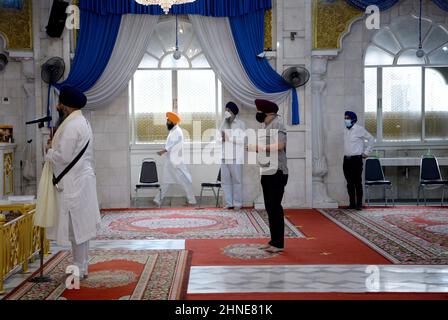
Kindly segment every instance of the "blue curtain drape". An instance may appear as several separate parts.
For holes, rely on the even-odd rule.
[[[446,11],[448,11],[448,0],[433,0],[434,3],[443,10]]]
[[[261,10],[266,10],[272,8],[271,0],[197,0],[194,2],[181,5],[174,5],[171,9],[170,13],[175,14],[195,14],[207,16],[224,17],[238,16]],[[159,15],[163,14],[162,9],[157,5],[146,6],[138,4],[133,0],[81,0],[79,4],[81,10],[93,12],[103,15],[112,14],[146,14]]]
[[[350,5],[354,6],[359,9],[364,11],[369,5],[377,5],[380,9],[381,10],[386,10],[390,8],[396,4],[399,0],[346,0]],[[448,11],[448,0],[431,0],[444,11]]]
[[[23,0],[0,0],[0,8],[5,8],[22,9],[23,4]]]
[[[264,50],[264,11],[260,10],[247,15],[232,17],[229,18],[233,36],[238,53],[244,68],[250,79],[257,88],[266,93],[276,93],[291,90],[293,98],[292,105],[292,122],[295,126],[300,123],[299,109],[297,91],[289,84],[274,70],[266,59],[260,59],[256,56]]]
[[[82,12],[80,20],[80,29],[78,43],[74,59],[69,76],[63,83],[56,84],[55,87],[60,88],[62,85],[67,84],[76,87],[82,91],[85,92],[92,88],[96,82],[101,76],[105,69],[112,54],[120,26],[121,22],[121,15],[100,15],[90,12]]]

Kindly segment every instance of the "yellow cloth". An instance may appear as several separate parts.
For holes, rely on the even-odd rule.
[[[56,218],[58,213],[57,204],[56,188],[53,184],[53,171],[52,164],[47,160],[44,165],[41,178],[39,184],[37,195],[36,211],[34,219],[34,225],[44,228],[49,228],[54,227],[57,220]],[[63,128],[74,118],[78,116],[82,116],[82,112],[78,110],[73,112],[65,119],[57,130],[53,138],[53,143],[56,145]]]
[[[167,119],[171,121],[172,123],[176,125],[180,123],[181,121],[181,119],[179,115],[173,112],[167,112],[166,115]]]

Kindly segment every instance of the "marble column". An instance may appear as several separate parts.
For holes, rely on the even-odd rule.
[[[313,208],[337,208],[339,204],[328,196],[327,187],[325,183],[325,178],[328,172],[327,160],[324,152],[326,139],[324,129],[324,112],[325,108],[323,99],[322,98],[326,85],[327,63],[335,55],[313,55],[312,60],[312,153],[313,171],[312,169],[313,195]]]

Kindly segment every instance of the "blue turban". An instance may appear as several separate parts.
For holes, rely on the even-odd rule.
[[[345,114],[345,116],[347,116],[354,122],[352,123],[356,123],[358,119],[356,113],[355,113],[351,111],[346,111]]]
[[[82,109],[87,103],[87,99],[85,95],[80,91],[74,87],[68,86],[69,85],[64,85],[60,90],[59,98],[59,102],[64,105],[68,107],[78,109]]]
[[[237,115],[239,113],[239,109],[237,105],[233,102],[229,102],[228,104],[227,102],[226,108],[230,110],[234,115]]]

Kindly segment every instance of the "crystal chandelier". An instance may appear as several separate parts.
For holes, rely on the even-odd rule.
[[[181,4],[190,3],[195,1],[197,0],[134,0],[138,3],[142,5],[159,5],[163,10],[165,14],[168,14],[172,6],[177,4]]]

